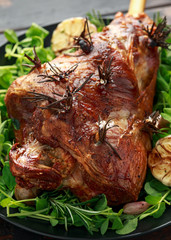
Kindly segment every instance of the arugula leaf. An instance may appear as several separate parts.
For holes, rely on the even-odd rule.
[[[2,165],[5,165],[5,158],[8,154],[10,149],[11,149],[12,145],[10,141],[14,136],[11,132],[12,128],[11,124],[11,120],[9,119],[8,119],[3,122],[2,123],[1,117],[1,113],[0,116],[0,161]]]
[[[161,116],[166,120],[170,122],[171,122],[171,115],[167,113],[163,112],[165,113],[161,113]],[[167,109],[166,107],[164,111],[169,110],[171,109],[171,108]]]

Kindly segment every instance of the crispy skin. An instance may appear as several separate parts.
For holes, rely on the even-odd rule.
[[[36,188],[44,190],[51,190],[56,188],[61,184],[77,195],[82,201],[102,193],[106,194],[109,204],[116,205],[137,200],[145,178],[147,162],[147,153],[151,148],[149,135],[141,130],[139,122],[151,113],[155,88],[156,76],[159,62],[157,48],[148,47],[148,37],[142,29],[143,25],[152,24],[151,20],[143,13],[136,18],[118,13],[113,21],[100,33],[93,34],[92,39],[94,48],[90,54],[82,55],[82,49],[76,52],[77,57],[64,55],[54,59],[51,63],[66,71],[74,64],[78,63],[76,70],[70,74],[67,80],[71,89],[79,87],[92,72],[93,75],[86,85],[74,97],[71,110],[60,114],[54,111],[40,108],[50,104],[47,100],[34,103],[27,99],[28,91],[34,91],[59,99],[61,98],[53,93],[65,94],[66,82],[51,82],[39,83],[41,79],[40,75],[45,69],[50,72],[49,65],[45,64],[39,69],[14,81],[8,91],[5,99],[9,116],[20,121],[20,130],[16,131],[16,143],[10,151],[10,164],[13,175],[17,177],[17,182],[21,187],[30,188]],[[107,143],[97,143],[96,138],[98,130],[98,123],[99,115],[104,122],[111,119],[116,126],[107,130],[106,139],[119,153],[121,160]],[[106,85],[100,84],[98,66],[108,66],[112,58],[110,81]]]

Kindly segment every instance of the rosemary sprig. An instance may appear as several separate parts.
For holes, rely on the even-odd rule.
[[[113,67],[112,69],[111,66],[111,65],[114,57],[112,56],[109,60],[105,60],[102,65],[103,66],[98,66],[99,77],[100,79],[100,84],[105,85],[108,83],[109,83],[112,72]]]
[[[37,76],[42,77],[43,77],[44,80],[39,81],[39,83],[48,82],[55,82],[62,81],[62,82],[66,81],[66,77],[67,79],[68,77],[71,73],[75,71],[78,66],[79,63],[77,63],[72,66],[67,70],[66,71],[62,71],[61,69],[56,66],[53,66],[49,61],[48,63],[50,67],[51,72],[53,72],[53,74],[49,75],[46,70],[45,74],[41,74]]]
[[[113,120],[111,119],[107,120],[103,125],[103,122],[100,117],[99,115],[98,127],[99,126],[98,132],[95,137],[96,141],[97,144],[101,144],[106,143],[113,151],[119,158],[120,160],[121,158],[118,152],[117,151],[106,138],[106,134],[108,130],[114,127],[118,127],[118,125],[115,125],[109,126],[109,122]]]
[[[35,92],[36,91],[28,91],[27,93],[30,95],[34,95],[32,96],[23,97],[23,99],[27,99],[32,100],[29,102],[35,102],[35,103],[40,101],[44,101],[46,100],[50,102],[55,102],[56,100],[56,99],[44,94]]]
[[[56,191],[48,193],[49,192],[44,192],[41,196],[32,199],[16,200],[9,195],[0,188],[0,193],[6,197],[1,201],[1,205],[7,209],[7,217],[29,217],[37,219],[40,219],[48,221],[54,226],[58,224],[64,224],[67,232],[69,226],[85,226],[88,231],[92,234],[100,228],[99,222],[103,222],[107,219],[113,223],[114,219],[121,215],[122,211],[117,212],[119,213],[114,212],[111,208],[107,206],[107,201],[105,195],[100,195],[88,201],[80,203],[76,197],[69,191]],[[30,207],[23,204],[29,201],[35,202],[35,206]],[[9,209],[19,207],[19,212],[15,213],[10,213]]]
[[[30,101],[35,103],[47,100],[49,103],[48,105],[44,106],[39,106],[39,108],[44,109],[49,109],[55,111],[56,111],[59,113],[64,113],[70,110],[71,109],[74,95],[78,93],[86,84],[90,79],[92,77],[93,73],[91,73],[83,83],[77,88],[73,88],[73,90],[71,90],[69,85],[66,86],[66,89],[64,95],[63,95],[53,92],[53,94],[61,98],[62,99],[58,99],[58,100],[45,94],[40,93],[36,92],[32,91],[34,92],[29,91],[28,94],[33,96],[29,96],[23,98],[25,99],[32,100]]]
[[[35,45],[33,48],[34,59],[33,59],[25,53],[24,56],[30,60],[34,65],[23,64],[23,66],[30,67],[32,72],[34,69],[38,69],[41,68],[41,62],[38,56],[37,55]]]
[[[105,24],[103,19],[99,11],[98,10],[96,14],[95,10],[92,10],[92,13],[89,12],[85,15],[87,15],[91,23],[95,25],[97,28],[98,32],[102,31],[103,27],[105,27]]]
[[[168,26],[167,25],[167,20],[165,16],[162,21],[158,24],[155,30],[154,29],[155,23],[154,21],[150,29],[149,26],[143,28],[143,29],[147,34],[151,41],[150,42],[150,46],[153,47],[159,46],[166,49],[169,49],[170,43],[169,43],[165,41],[167,37],[168,37],[171,32],[171,28]]]

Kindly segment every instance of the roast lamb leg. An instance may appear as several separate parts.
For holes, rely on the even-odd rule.
[[[159,63],[158,48],[150,45],[150,39],[145,29],[153,25],[153,21],[143,12],[134,17],[129,14],[124,15],[119,12],[111,23],[104,28],[102,32],[92,34],[89,52],[80,47],[75,53],[59,56],[49,63],[38,65],[26,76],[21,77],[15,80],[8,90],[5,100],[9,116],[20,121],[20,129],[15,131],[16,141],[10,152],[10,165],[11,171],[20,187],[21,191],[16,194],[18,198],[23,198],[21,193],[23,188],[32,191],[32,189],[43,190],[53,190],[60,186],[71,190],[82,201],[102,193],[106,195],[109,204],[116,205],[137,200],[145,178],[147,165],[147,155],[151,148],[150,132],[144,130],[145,118],[151,114],[155,89],[156,76]]]

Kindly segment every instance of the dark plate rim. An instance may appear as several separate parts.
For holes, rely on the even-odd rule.
[[[15,226],[30,232],[34,233],[38,235],[40,235],[57,239],[70,240],[88,240],[99,239],[99,237],[97,238],[93,238],[93,236],[89,235],[91,236],[87,238],[82,237],[78,237],[60,236],[54,235],[50,233],[44,233],[26,226],[19,223],[15,222],[15,218],[11,218],[11,220],[1,213],[1,208],[0,211],[0,218],[1,218],[7,222],[14,225]],[[171,226],[171,219],[170,222],[168,222],[159,226],[155,227],[152,229],[148,230],[144,232],[140,231],[142,232],[135,233],[133,232],[129,234],[125,235],[119,235],[115,237],[115,236],[111,238],[112,237],[106,237],[105,235],[100,239],[107,240],[117,240],[128,239],[146,235],[153,232],[158,231],[166,227]],[[29,221],[31,220],[30,218]]]
[[[148,230],[144,231],[134,232],[124,235],[118,235],[111,237],[110,235],[109,237],[105,235],[100,237],[101,236],[96,236],[94,237],[90,235],[89,237],[84,237],[62,236],[58,236],[51,233],[47,233],[31,228],[20,223],[18,223],[15,219],[17,218],[7,218],[7,216],[6,215],[2,213],[3,208],[1,206],[0,209],[0,218],[13,225],[27,231],[40,235],[57,239],[70,240],[84,240],[88,239],[91,240],[95,239],[112,240],[117,240],[128,239],[146,235],[147,234],[152,233],[156,231],[160,230],[166,227],[171,226],[171,220],[158,226],[156,226]],[[54,30],[58,23],[51,24],[44,26],[43,27],[47,29],[50,33],[45,41],[45,46],[49,44],[46,43],[50,42],[51,34],[53,30]],[[4,59],[3,52],[4,54],[4,49],[6,45],[8,42],[1,44],[0,46],[0,50],[3,50],[3,51],[0,52],[0,57],[2,56],[2,59]],[[19,34],[19,39],[21,39],[24,37],[24,33],[20,35]],[[28,221],[32,221],[32,219],[28,217]],[[104,19],[105,21],[107,20],[111,20],[109,17],[108,19]]]

